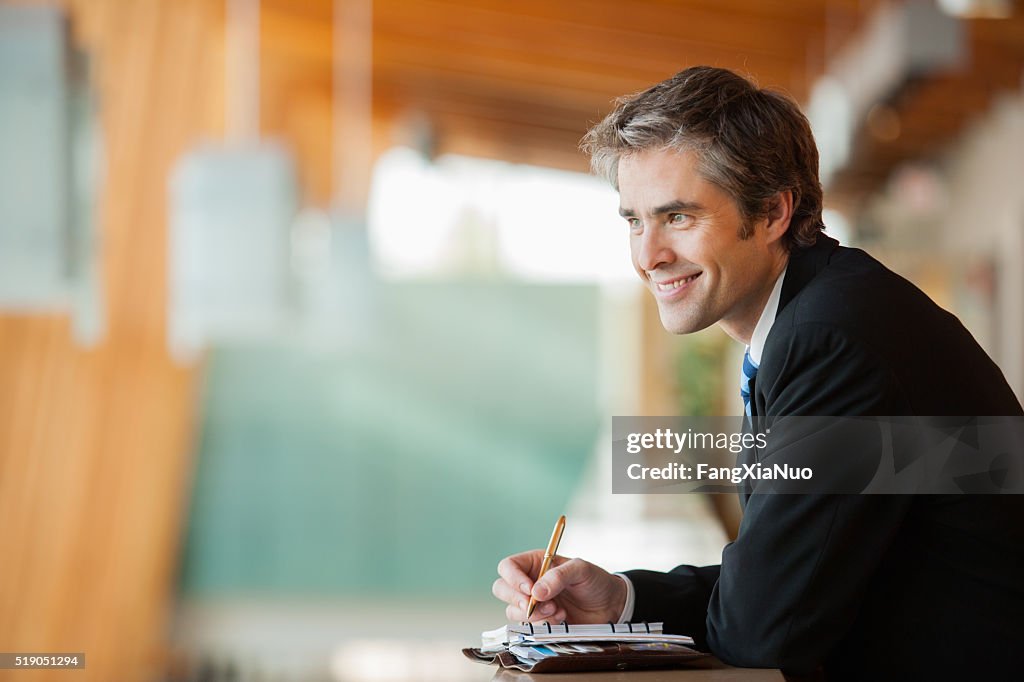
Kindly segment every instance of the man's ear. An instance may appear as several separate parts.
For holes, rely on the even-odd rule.
[[[777,194],[768,201],[766,231],[769,244],[781,239],[788,231],[795,207],[795,199],[793,190],[785,190]]]

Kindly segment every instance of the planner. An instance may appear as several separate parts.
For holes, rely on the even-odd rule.
[[[589,624],[577,625],[541,623],[508,625],[481,633],[481,647],[463,649],[463,653],[472,660],[533,673],[658,668],[697,665],[708,655],[691,648],[693,641],[689,636],[664,633],[662,623]]]

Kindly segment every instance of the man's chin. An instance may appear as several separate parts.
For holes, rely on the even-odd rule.
[[[675,334],[688,334],[700,331],[707,328],[712,325],[714,321],[707,321],[674,314],[674,311],[667,311],[659,308],[659,314],[663,327],[669,332]]]

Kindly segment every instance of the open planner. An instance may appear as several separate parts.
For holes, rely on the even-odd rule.
[[[480,648],[463,649],[464,654],[473,660],[534,673],[586,670],[616,670],[671,667],[694,664],[708,655],[692,649],[693,640],[688,636],[664,633],[662,623],[593,624],[576,625],[542,623],[509,625],[482,633]]]

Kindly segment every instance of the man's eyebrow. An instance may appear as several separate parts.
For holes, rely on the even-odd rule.
[[[703,211],[704,207],[700,203],[681,200],[674,200],[663,205],[657,207],[652,211],[652,215],[660,215],[675,212],[698,212]],[[635,217],[636,213],[633,209],[620,206],[618,210],[621,217]]]
[[[675,200],[655,208],[652,212],[653,215],[658,215],[675,212],[697,212],[702,211],[704,207],[700,203],[681,200]]]

